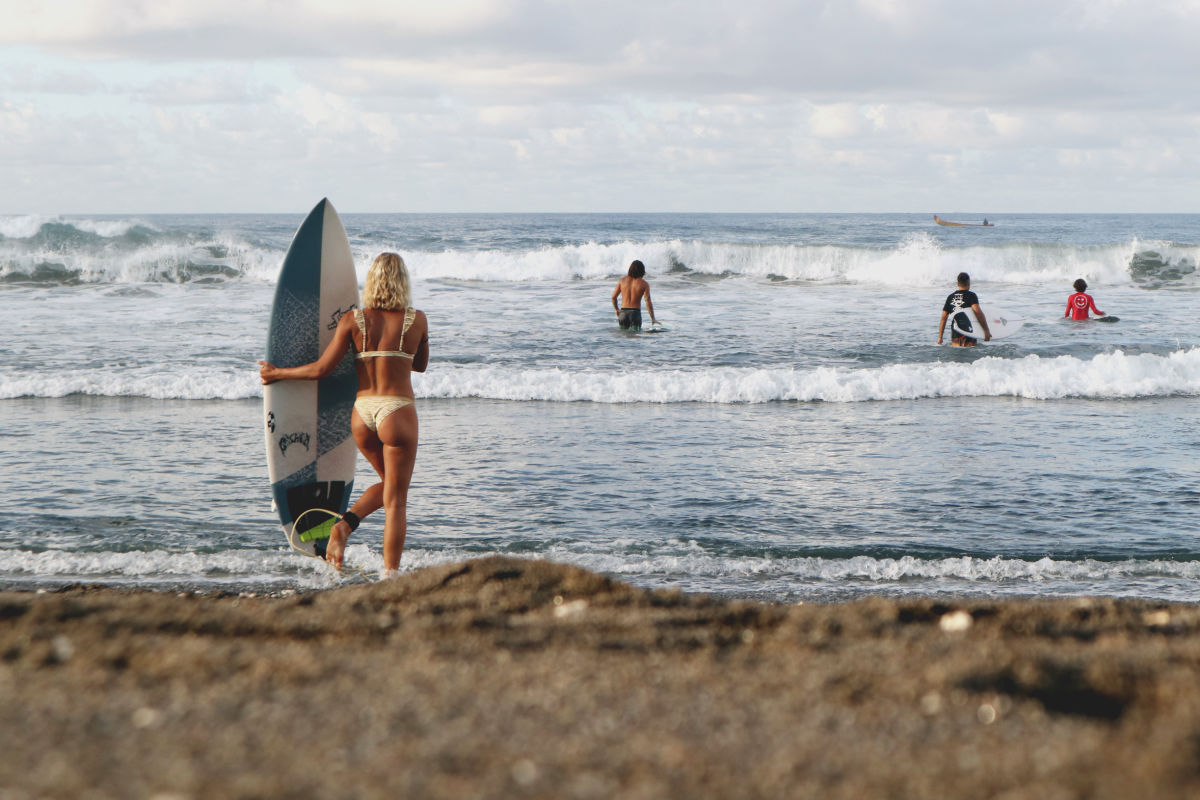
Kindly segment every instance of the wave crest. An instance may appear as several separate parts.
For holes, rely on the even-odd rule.
[[[141,219],[66,219],[58,217],[27,216],[0,218],[0,283],[67,285],[87,283],[171,283],[204,282],[243,279],[274,280],[282,254],[269,247],[256,246],[231,235],[200,232],[166,231]]]
[[[1033,354],[1019,359],[986,357],[971,363],[898,364],[858,370],[830,367],[802,370],[782,368],[724,368],[621,372],[546,370],[516,370],[439,365],[438,370],[413,378],[419,395],[428,398],[481,398],[524,401],[627,403],[677,403],[856,402],[982,396],[1058,399],[1069,397],[1112,399],[1200,394],[1200,348],[1163,355],[1107,353],[1086,360],[1071,356],[1044,358]]]
[[[1017,359],[986,357],[971,363],[898,364],[862,369],[826,367],[805,370],[789,368],[710,368],[690,370],[646,370],[622,371],[546,369],[521,370],[497,367],[439,364],[430,372],[413,376],[415,392],[420,399],[475,398],[512,401],[624,403],[683,403],[860,402],[949,397],[982,397],[1126,399],[1200,394],[1200,347],[1164,355],[1107,353],[1084,359],[1067,355],[1049,358],[1032,355]],[[166,374],[147,367],[118,372],[96,369],[29,374],[0,369],[0,398],[82,395],[197,400],[260,398],[261,388],[255,370],[203,367]]]
[[[755,243],[663,238],[654,240],[531,245],[529,239],[492,248],[428,250],[402,248],[417,280],[451,280],[497,282],[600,280],[620,275],[634,258],[645,262],[651,275],[700,280],[734,276],[766,280],[926,287],[943,285],[964,269],[978,282],[1025,285],[1062,284],[1081,276],[1100,285],[1138,285],[1149,289],[1199,283],[1200,246],[1138,240],[1102,245],[1002,242],[950,248],[929,232],[912,232],[891,246],[790,243]],[[137,218],[71,218],[32,215],[0,218],[0,282],[46,284],[226,281],[274,282],[287,241],[248,241],[241,235],[212,230],[184,229]],[[355,239],[354,248],[361,279],[376,251],[398,247],[389,234],[379,232]],[[281,230],[272,230],[271,237],[284,235]]]

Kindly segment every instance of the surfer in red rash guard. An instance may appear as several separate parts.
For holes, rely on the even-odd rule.
[[[1094,313],[1099,317],[1108,316],[1096,307],[1094,300],[1090,295],[1086,294],[1087,284],[1082,278],[1074,281],[1073,288],[1077,291],[1068,300],[1064,317],[1069,317],[1073,320],[1085,320],[1089,318],[1089,311]]]

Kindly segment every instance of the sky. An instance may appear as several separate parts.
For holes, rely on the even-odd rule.
[[[297,212],[328,196],[342,212],[663,212],[1196,213],[1200,196],[1200,0],[1004,0],[776,0],[420,0],[0,0],[0,214]]]

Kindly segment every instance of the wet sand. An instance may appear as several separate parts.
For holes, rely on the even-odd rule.
[[[413,572],[393,581],[283,597],[239,597],[75,588],[52,594],[0,592],[0,798],[150,797],[655,798],[737,797],[910,798],[1180,798],[1200,796],[1200,606],[1094,599],[1031,601],[871,599],[848,604],[780,606],[639,590],[572,567],[537,561],[488,558]]]

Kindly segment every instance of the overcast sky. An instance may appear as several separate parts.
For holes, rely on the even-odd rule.
[[[302,212],[327,195],[341,211],[672,211],[1197,212],[1200,195],[1200,0],[1035,0],[777,0],[601,0],[0,0],[0,213]]]

